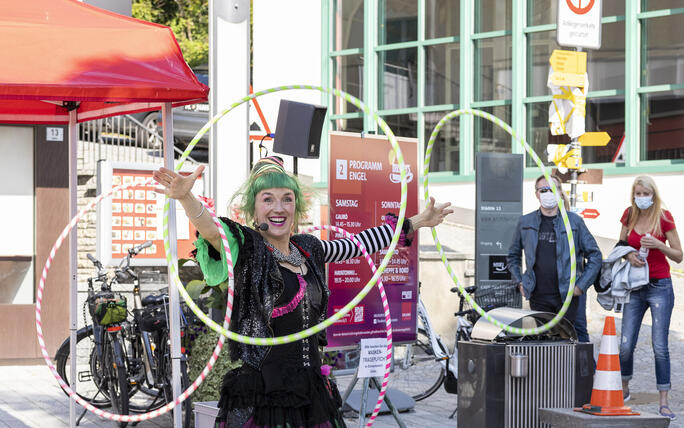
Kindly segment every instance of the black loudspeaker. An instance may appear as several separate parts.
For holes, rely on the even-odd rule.
[[[326,107],[287,100],[281,100],[280,102],[273,149],[274,152],[302,158],[319,158],[321,133],[327,109]]]

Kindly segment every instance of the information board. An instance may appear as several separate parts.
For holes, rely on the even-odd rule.
[[[523,158],[522,154],[488,153],[476,153],[476,252],[475,275],[478,288],[477,293],[482,293],[491,288],[496,288],[502,284],[510,282],[512,278],[507,266],[507,255],[514,231],[522,211]]]
[[[163,217],[164,195],[154,192],[155,185],[141,185],[152,176],[152,172],[157,169],[154,165],[144,164],[120,163],[103,161],[98,164],[98,193],[107,192],[113,187],[122,184],[139,184],[113,194],[111,198],[105,198],[98,207],[97,236],[97,257],[106,265],[116,264],[127,254],[127,250],[148,240],[152,241],[153,245],[145,249],[137,256],[131,260],[131,265],[150,266],[166,265],[163,243]],[[178,247],[178,258],[188,258],[194,248],[195,230],[179,203],[176,203],[176,216]],[[203,176],[194,183],[193,194],[204,194]],[[195,168],[187,168],[182,174],[190,174]]]
[[[401,194],[400,187],[400,169],[390,144],[386,137],[334,132],[330,135],[329,200],[330,224],[343,228],[352,233],[357,233],[367,228],[382,225],[386,213],[398,214]],[[416,339],[416,307],[418,295],[418,243],[416,237],[410,247],[398,247],[382,276],[390,308],[394,342],[410,342]],[[361,339],[386,337],[385,317],[378,289],[374,287],[360,304],[337,322],[327,329],[328,349],[336,349],[358,345]],[[361,290],[372,276],[371,271],[362,256],[339,263],[330,263],[328,267],[328,283],[331,293],[328,306],[328,317],[340,310]],[[397,138],[406,164],[408,193],[406,218],[418,213],[417,139]],[[372,256],[377,267],[386,253],[385,249]],[[342,238],[341,234],[331,233],[331,239]]]
[[[559,45],[581,48],[599,49],[601,45],[601,30],[602,0],[558,0],[557,29],[557,41]]]

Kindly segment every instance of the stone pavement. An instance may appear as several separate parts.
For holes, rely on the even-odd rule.
[[[25,366],[0,366],[0,428],[53,428],[69,426],[69,401],[53,378],[46,366],[42,364]],[[637,411],[654,413],[658,412],[658,396],[655,386],[653,354],[650,343],[650,312],[646,312],[635,355],[635,374],[630,386],[633,399],[627,404]],[[684,277],[674,277],[676,299],[670,334],[670,348],[673,388],[670,394],[671,407],[680,419],[669,426],[684,428]],[[407,427],[456,427],[456,419],[447,418],[456,407],[456,396],[448,394],[442,389],[431,397],[418,403],[413,412],[400,414]],[[620,315],[606,312],[595,303],[595,294],[590,291],[588,312],[589,330],[597,352],[603,328],[603,321],[606,315],[615,315],[619,335]],[[164,416],[138,424],[140,428],[172,427],[171,416]],[[113,423],[88,414],[80,425],[84,427],[116,427]],[[373,425],[378,428],[396,427],[392,416],[382,414]],[[358,419],[352,418],[346,420],[349,427],[358,427]]]

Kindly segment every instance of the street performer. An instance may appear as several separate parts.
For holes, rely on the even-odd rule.
[[[248,227],[226,218],[221,218],[221,224],[227,236],[234,264],[235,296],[230,330],[250,337],[275,337],[299,332],[320,322],[326,318],[329,291],[325,279],[325,263],[342,261],[362,254],[350,239],[323,241],[312,235],[295,233],[308,204],[298,179],[284,170],[282,158],[268,157],[259,160],[254,166],[248,179],[233,199],[238,201]],[[337,387],[322,374],[319,347],[326,344],[325,332],[299,341],[277,346],[255,346],[231,341],[229,347],[231,360],[242,362],[240,367],[228,371],[224,376],[215,428],[243,427],[256,428],[292,427],[337,428],[346,426],[338,410],[342,403]],[[159,192],[179,201],[199,234],[196,257],[208,285],[215,286],[227,280],[226,256],[219,233],[210,215],[191,192],[193,184],[205,168],[201,165],[192,175],[183,176],[165,168],[154,171],[154,179],[164,187]],[[400,244],[406,244],[408,236],[421,227],[437,226],[452,210],[447,203],[436,205],[432,197],[426,209],[404,222]],[[390,245],[397,217],[387,213],[384,225],[362,231],[357,236],[370,254]]]

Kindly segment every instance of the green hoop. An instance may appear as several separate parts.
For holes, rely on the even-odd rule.
[[[231,340],[247,344],[261,346],[270,346],[288,343],[304,339],[325,329],[330,326],[345,315],[362,300],[375,285],[392,257],[399,239],[405,217],[407,193],[405,162],[396,138],[386,122],[357,98],[343,91],[331,88],[309,85],[287,85],[273,88],[257,92],[242,98],[217,114],[199,130],[182,155],[174,170],[179,171],[185,160],[199,140],[213,125],[234,108],[242,104],[260,96],[286,90],[317,90],[324,93],[329,93],[344,99],[372,117],[388,138],[396,154],[398,163],[400,167],[401,187],[400,209],[395,230],[387,252],[380,265],[365,287],[346,305],[338,312],[320,323],[297,333],[271,338],[247,337],[225,329],[210,318],[198,307],[182,285],[176,269],[176,264],[171,257],[168,233],[168,213],[170,209],[170,200],[166,198],[164,207],[163,228],[164,247],[170,275],[173,279],[181,295],[193,312],[208,326],[213,330]],[[232,287],[233,282],[231,277],[228,284]]]
[[[453,118],[463,115],[477,116],[490,121],[507,132],[522,145],[531,156],[542,171],[556,198],[567,235],[570,253],[571,275],[567,294],[559,313],[547,323],[536,328],[526,329],[506,325],[485,312],[464,289],[458,280],[450,266],[437,235],[435,228],[431,228],[432,237],[439,252],[442,260],[454,283],[458,288],[460,292],[478,313],[488,321],[508,332],[517,335],[536,335],[547,331],[555,326],[562,318],[567,311],[572,300],[576,277],[576,261],[574,239],[566,210],[559,197],[558,191],[546,168],[539,157],[523,138],[519,137],[515,131],[507,124],[496,117],[484,111],[473,109],[461,109],[446,114],[438,123],[433,130],[427,145],[423,170],[423,184],[425,195],[425,200],[429,202],[428,183],[429,164],[433,145],[442,127]]]

